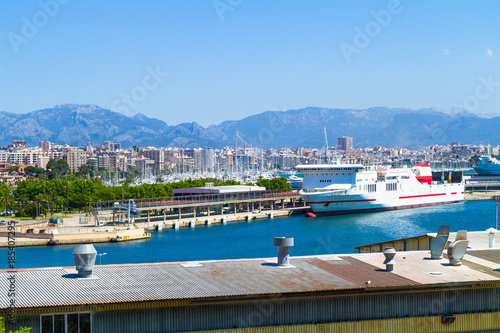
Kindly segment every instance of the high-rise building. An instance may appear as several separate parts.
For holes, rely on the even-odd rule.
[[[202,166],[204,171],[208,171],[213,172],[214,170],[214,150],[210,148],[208,149],[203,150],[202,159]]]
[[[353,149],[353,145],[352,138],[350,137],[344,136],[340,138],[338,138],[338,149],[346,151],[348,150],[352,150]]]
[[[104,144],[106,150],[109,151],[114,151],[115,146],[113,145],[115,144],[109,141],[105,141]]]
[[[203,150],[199,148],[194,148],[196,149],[187,149],[184,151],[184,155],[190,158],[192,158],[193,169],[192,170],[196,172],[197,172],[201,171],[202,167],[202,152]]]
[[[149,159],[154,161],[154,169],[158,170],[162,170],[164,169],[165,161],[165,153],[163,149],[145,149],[140,152],[140,156],[141,155]]]
[[[94,149],[93,144],[92,142],[88,142],[86,145],[86,151],[91,152],[93,152]]]
[[[67,152],[64,158],[70,168],[72,172],[77,172],[80,166],[86,164],[86,152],[83,150],[78,148],[70,147]]]
[[[8,145],[8,148],[26,148],[27,146],[27,141],[25,140],[13,140],[11,144]]]
[[[51,143],[48,141],[40,141],[39,144],[39,148],[43,151],[50,151],[51,147]]]

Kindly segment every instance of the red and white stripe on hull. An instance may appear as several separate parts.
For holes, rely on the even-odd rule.
[[[386,211],[397,210],[409,209],[416,208],[431,206],[439,205],[448,204],[459,202],[464,200],[456,200],[458,201],[440,202],[436,203],[420,204],[401,206],[390,207],[376,208],[361,209],[351,210],[335,211],[315,212],[314,215],[319,216],[343,215],[355,214]]]

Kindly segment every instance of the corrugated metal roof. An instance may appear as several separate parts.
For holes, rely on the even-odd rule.
[[[494,251],[486,249],[487,250],[478,250],[468,251],[469,255],[483,259],[497,264],[500,266],[500,260],[499,251]]]
[[[467,281],[486,280],[498,280],[497,274],[489,274],[488,267],[481,263],[481,272],[465,265],[458,267],[446,266],[447,260],[427,260],[428,253],[422,251],[400,253],[396,255],[394,272],[385,272],[383,263],[384,256],[380,253],[337,256],[291,257],[291,264],[295,267],[283,269],[271,262],[277,259],[258,259],[196,262],[198,265],[182,265],[186,263],[164,263],[96,266],[94,270],[95,279],[78,279],[73,267],[41,269],[24,269],[16,272],[16,305],[17,309],[57,306],[104,304],[156,301],[184,300],[220,297],[263,295],[373,288],[384,288]],[[0,293],[7,296],[9,273],[3,269],[0,273]],[[7,309],[9,300],[4,295],[0,300],[0,308]],[[428,273],[440,269],[444,274],[437,277]],[[474,262],[475,256],[466,256],[468,261]],[[500,250],[490,250],[499,255]]]

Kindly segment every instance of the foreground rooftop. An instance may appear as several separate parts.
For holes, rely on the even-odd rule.
[[[367,253],[343,255],[322,255],[290,258],[290,267],[283,268],[276,264],[276,258],[137,264],[95,266],[92,278],[79,279],[75,267],[58,267],[15,270],[16,288],[16,306],[18,310],[52,307],[107,305],[127,303],[173,301],[187,304],[202,301],[268,297],[309,297],[319,293],[323,295],[363,293],[386,291],[445,288],[461,286],[465,288],[478,287],[495,287],[500,281],[500,248],[468,251],[461,266],[450,266],[448,259],[431,260],[428,251],[410,251],[396,253],[394,271],[387,272],[383,263],[385,256],[381,253]],[[13,275],[7,270],[0,270],[0,289],[5,296],[8,289],[8,277]],[[0,309],[7,309],[9,300],[4,296],[0,300]]]

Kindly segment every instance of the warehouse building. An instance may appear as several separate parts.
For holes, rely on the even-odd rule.
[[[281,252],[280,257],[253,259],[111,265],[83,268],[78,264],[72,267],[59,267],[15,270],[15,283],[16,325],[7,324],[7,329],[14,329],[20,326],[32,327],[32,333],[45,332],[191,332],[202,331],[225,332],[351,332],[420,332],[425,331],[440,332],[491,331],[500,330],[500,249],[470,250],[463,259],[461,266],[451,265],[447,258],[431,260],[428,251],[410,251],[396,254],[392,260],[382,253],[366,253],[343,255],[322,255],[291,258]],[[4,316],[9,317],[9,278],[14,274],[2,269],[0,273],[0,311]],[[286,244],[277,244],[280,250],[287,249]]]

